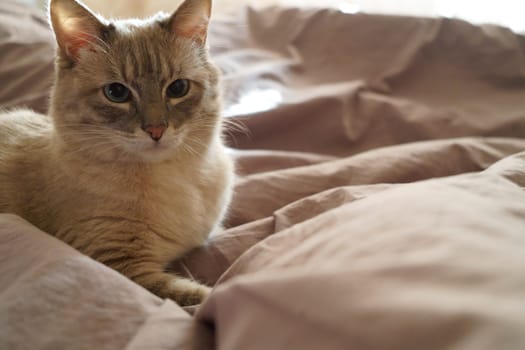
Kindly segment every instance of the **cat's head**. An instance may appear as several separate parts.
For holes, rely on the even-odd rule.
[[[79,157],[109,161],[161,161],[181,152],[200,155],[218,135],[220,126],[219,113],[218,71],[209,61],[206,45],[207,28],[211,9],[211,0],[187,0],[170,16],[161,13],[147,20],[125,20],[110,22],[94,14],[76,0],[49,0],[50,18],[58,45],[56,67],[56,81],[52,96],[50,113],[54,119],[55,127],[63,149]]]

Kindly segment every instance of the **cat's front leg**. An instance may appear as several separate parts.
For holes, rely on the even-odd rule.
[[[165,272],[161,264],[151,263],[145,263],[141,261],[136,262],[130,259],[126,262],[125,266],[110,263],[111,261],[106,262],[106,265],[122,273],[132,280],[141,285],[153,293],[162,298],[170,298],[182,306],[186,306],[199,304],[209,295],[211,288],[193,280]]]
[[[181,277],[161,271],[144,274],[144,272],[135,277],[130,278],[135,281],[158,296],[164,298],[169,298],[175,300],[179,305],[184,306],[199,304],[209,295],[211,288],[188,278]]]

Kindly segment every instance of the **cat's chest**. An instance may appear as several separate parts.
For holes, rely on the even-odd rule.
[[[206,203],[197,179],[179,178],[175,180],[156,181],[154,184],[148,185],[140,191],[135,202],[135,208],[138,214],[144,221],[172,226],[173,225],[182,226],[191,225],[193,221],[198,219],[198,216],[205,212]]]
[[[165,170],[148,173],[143,176],[137,176],[130,181],[125,182],[124,179],[117,185],[121,187],[120,198],[126,202],[126,206],[135,212],[135,215],[143,220],[170,223],[178,222],[182,224],[182,219],[185,215],[190,214],[200,209],[202,199],[200,195],[200,177],[184,172],[171,171],[169,169]]]
[[[168,169],[161,171],[141,174],[135,173],[114,172],[102,180],[100,176],[91,176],[78,179],[67,188],[61,184],[53,197],[61,217],[60,221],[73,229],[79,222],[96,223],[95,227],[86,227],[83,223],[81,229],[86,235],[96,235],[100,232],[120,232],[127,236],[133,236],[143,242],[144,249],[151,250],[153,254],[163,260],[168,260],[190,249],[203,244],[210,233],[219,223],[225,207],[224,184],[226,169],[222,167],[209,168],[205,170],[180,172]],[[64,230],[59,222],[59,231]]]
[[[144,191],[135,207],[137,217],[148,226],[150,239],[155,245],[158,255],[164,250],[166,257],[171,257],[174,247],[187,250],[200,245],[204,242],[217,223],[218,217],[212,213],[216,212],[217,198],[207,197],[203,180],[196,176],[188,178],[180,177],[170,180],[156,181],[155,186],[151,186]]]

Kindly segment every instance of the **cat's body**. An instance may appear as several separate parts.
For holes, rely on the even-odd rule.
[[[195,24],[161,18],[138,24],[99,25],[74,0],[51,0],[51,14],[60,48],[57,64],[57,75],[49,116],[22,110],[0,115],[0,211],[18,214],[38,227],[124,274],[160,296],[172,298],[182,304],[198,303],[207,294],[208,288],[195,282],[166,273],[165,269],[169,262],[204,242],[209,234],[219,227],[230,199],[233,174],[232,162],[226,154],[221,138],[217,71],[209,62],[202,44],[202,31],[192,32],[190,37],[184,30],[197,28]],[[53,4],[58,17],[63,10],[79,17],[80,22],[85,20],[79,34],[93,29],[98,43],[71,41],[60,26],[62,18],[53,18]],[[193,11],[209,12],[209,0],[189,0],[181,7],[184,15]],[[185,85],[180,83],[181,77],[190,81]],[[122,101],[122,91],[129,95]],[[103,46],[96,46],[104,39]]]

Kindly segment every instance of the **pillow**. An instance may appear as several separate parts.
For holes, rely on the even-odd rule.
[[[2,84],[0,91],[0,109],[27,107],[39,112],[46,112],[48,104],[48,98],[53,79],[54,45],[54,37],[45,17],[45,13],[37,8],[9,0],[3,0],[0,4],[0,80]]]

